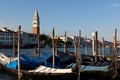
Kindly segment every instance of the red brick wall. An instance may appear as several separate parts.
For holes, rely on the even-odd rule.
[[[38,34],[39,32],[39,27],[33,27],[33,34]]]

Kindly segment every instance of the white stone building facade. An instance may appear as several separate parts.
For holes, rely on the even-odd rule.
[[[17,43],[18,37],[17,32],[10,30],[4,27],[4,29],[3,27],[0,31],[0,47],[5,47],[5,46],[9,47],[7,46],[12,47],[13,45],[13,40],[14,36],[12,35],[15,35],[15,44],[17,47],[18,43],[17,45],[18,41]],[[38,42],[37,35],[29,33],[23,32],[21,32],[21,47],[25,47],[28,46],[29,47],[31,45],[37,45]]]

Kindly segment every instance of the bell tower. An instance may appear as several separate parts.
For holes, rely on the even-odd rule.
[[[39,11],[35,10],[33,18],[33,34],[39,34],[40,33],[40,29],[39,31],[40,27],[40,22],[38,12]]]

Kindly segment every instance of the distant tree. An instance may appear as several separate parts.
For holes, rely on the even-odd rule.
[[[45,41],[46,44],[48,44],[52,43],[52,40],[49,36]]]
[[[45,40],[49,37],[46,35],[40,35],[40,37],[41,41]]]
[[[46,44],[52,43],[52,41],[51,37],[48,36],[44,34],[41,34],[40,36],[40,40],[43,41],[45,41],[45,45]]]
[[[57,38],[56,40],[58,44],[63,43],[64,43],[58,36],[58,40]]]

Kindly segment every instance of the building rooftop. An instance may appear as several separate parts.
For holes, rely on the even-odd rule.
[[[0,31],[1,32],[5,32],[14,33],[16,32],[5,27],[3,27]]]

